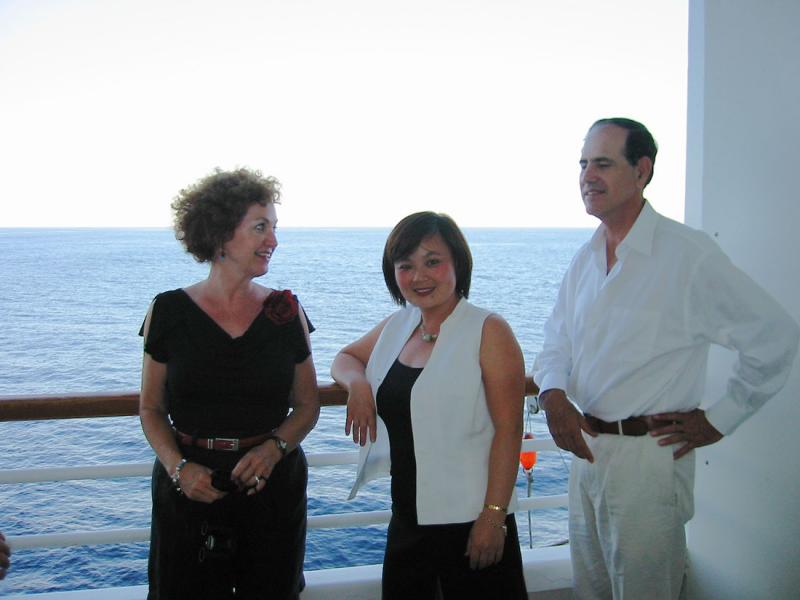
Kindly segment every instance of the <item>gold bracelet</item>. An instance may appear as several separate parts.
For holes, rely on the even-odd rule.
[[[503,514],[507,513],[507,508],[502,507],[498,505],[492,504],[484,504],[484,509],[487,509],[495,511],[505,513]]]

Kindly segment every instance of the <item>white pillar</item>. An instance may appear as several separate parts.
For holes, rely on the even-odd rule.
[[[800,3],[796,0],[690,0],[686,223],[712,234],[732,260],[778,299],[796,320],[800,321],[800,38]],[[690,599],[779,599],[800,597],[800,404],[800,366],[797,361],[787,387],[730,437],[699,452],[696,488],[696,514],[688,528],[691,567]],[[708,398],[717,398],[722,391],[733,357],[715,350],[709,366]]]

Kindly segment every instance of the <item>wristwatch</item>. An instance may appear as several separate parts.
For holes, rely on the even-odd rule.
[[[265,441],[270,440],[274,441],[277,447],[280,451],[282,456],[286,456],[288,445],[286,441],[275,433],[269,435]]]

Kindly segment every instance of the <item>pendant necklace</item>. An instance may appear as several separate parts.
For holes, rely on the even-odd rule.
[[[440,334],[428,333],[425,331],[424,324],[421,319],[419,327],[421,331],[421,336],[424,342],[431,343],[435,342]]]

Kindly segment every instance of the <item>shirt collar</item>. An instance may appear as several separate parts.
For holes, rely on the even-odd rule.
[[[646,200],[641,210],[629,232],[617,248],[616,253],[618,257],[632,250],[648,256],[652,254],[653,240],[659,215]],[[603,225],[597,228],[590,241],[590,246],[594,252],[605,252],[605,229]]]
[[[648,256],[652,254],[653,241],[658,218],[658,214],[651,206],[646,200],[633,226],[621,243],[619,247],[632,250]]]

